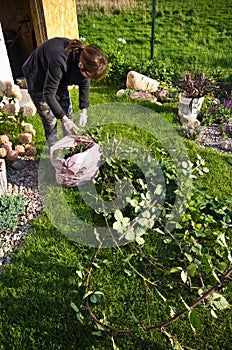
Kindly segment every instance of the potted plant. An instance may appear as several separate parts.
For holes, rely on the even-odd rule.
[[[179,105],[178,112],[179,120],[182,124],[187,121],[192,120],[192,121],[196,120],[199,111],[203,103],[205,95],[206,95],[215,89],[214,81],[210,78],[206,77],[204,73],[199,74],[189,73],[186,75],[182,75],[180,80],[178,84],[179,92]]]

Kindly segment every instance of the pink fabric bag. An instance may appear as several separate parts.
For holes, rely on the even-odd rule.
[[[50,160],[52,165],[55,169],[56,173],[56,179],[58,184],[63,186],[72,187],[80,185],[85,183],[91,180],[97,176],[99,167],[100,166],[101,156],[100,146],[91,139],[84,136],[68,135],[63,138],[54,144],[50,149]],[[62,150],[69,149],[76,146],[81,143],[87,147],[83,152],[74,154],[69,157],[61,158],[56,154],[58,150]]]

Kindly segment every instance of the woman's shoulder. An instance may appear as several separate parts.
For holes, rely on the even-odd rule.
[[[49,47],[55,49],[55,50],[65,49],[66,46],[70,43],[71,39],[60,37],[56,37],[49,39],[42,44],[45,47]]]

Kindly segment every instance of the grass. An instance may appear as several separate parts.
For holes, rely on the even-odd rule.
[[[96,249],[78,244],[62,235],[52,224],[45,212],[33,222],[29,235],[14,257],[13,263],[9,264],[1,276],[1,289],[0,296],[1,314],[0,325],[1,344],[0,349],[74,349],[113,349],[111,334],[106,331],[99,333],[99,329],[94,324],[85,309],[83,298],[86,288],[86,280]],[[106,303],[98,307],[93,306],[93,310],[99,318],[103,318],[102,311],[107,315],[107,319],[114,327],[130,329],[136,327],[132,317],[134,315],[145,325],[153,325],[170,317],[170,311],[152,286],[144,282],[131,268],[126,259],[133,253],[132,265],[152,281],[160,281],[163,286],[160,291],[169,299],[173,306],[180,310],[185,307],[180,300],[181,287],[171,292],[164,286],[168,283],[164,274],[148,267],[137,247],[132,244],[121,249],[111,248],[100,250],[94,261],[94,266],[90,280],[89,290],[100,290],[106,297]],[[217,320],[211,317],[208,312],[199,307],[198,312],[203,326],[195,333],[191,332],[186,315],[166,329],[188,349],[228,349],[232,341],[229,330],[231,326],[231,313],[227,311],[220,311]],[[231,191],[230,173],[231,169],[231,158],[212,151],[198,148],[193,141],[186,141],[189,155],[193,161],[199,153],[205,160],[211,172],[197,181],[197,186],[210,194],[218,195],[221,200],[226,199]],[[138,334],[113,336],[119,349],[171,349],[165,335],[157,330],[145,333],[138,329]],[[91,93],[91,104],[116,101],[114,90],[101,86],[93,86]],[[153,237],[145,246],[145,253],[149,256],[170,254],[162,243],[161,237]],[[67,191],[68,200],[74,211],[81,212],[84,208],[80,203],[78,209],[73,191]],[[79,322],[71,305],[72,301],[78,306],[83,317],[83,324]],[[231,303],[231,282],[227,282],[224,294]],[[32,122],[40,129],[40,120],[36,116]],[[38,146],[43,144],[43,136],[38,134]],[[170,111],[164,114],[170,122]],[[78,92],[73,95],[75,109],[75,102]],[[130,129],[127,134],[123,132],[124,138],[131,133]],[[149,106],[154,109],[154,105]]]
[[[153,325],[170,318],[170,307],[164,301],[160,294],[168,300],[170,305],[178,311],[182,310],[185,306],[181,300],[181,295],[189,305],[196,299],[196,291],[186,294],[183,286],[172,285],[169,289],[170,281],[159,265],[147,264],[146,256],[152,258],[154,263],[170,265],[170,261],[164,257],[171,257],[178,264],[179,253],[175,245],[169,246],[163,243],[165,238],[153,231],[145,237],[146,243],[142,248],[134,243],[118,248],[109,248],[97,250],[93,247],[82,245],[64,236],[55,226],[44,211],[33,223],[28,236],[14,255],[13,263],[7,265],[0,277],[0,350],[29,350],[105,349],[147,349],[168,350],[172,347],[167,335],[157,330],[143,332],[136,319],[144,326]],[[218,319],[213,318],[207,310],[200,306],[196,309],[202,325],[193,333],[186,314],[165,328],[185,349],[200,350],[229,350],[232,342],[232,316],[230,310],[217,311]],[[231,173],[231,156],[227,156],[209,149],[199,148],[194,141],[184,140],[189,158],[195,162],[198,153],[205,161],[210,173],[199,177],[195,183],[197,188],[212,196],[216,196],[224,203],[232,192]],[[118,87],[104,85],[92,84],[90,98],[91,106],[114,102],[131,103],[131,110],[135,105],[144,106],[154,112],[159,113],[178,131],[176,120],[177,109],[175,104],[166,104],[161,107],[147,102],[132,101],[127,98],[117,99],[116,94]],[[91,304],[92,311],[101,319],[105,318],[114,327],[129,329],[136,328],[136,334],[116,334],[100,329],[92,320],[86,308],[84,296],[87,289],[104,293],[105,301],[99,304]],[[113,124],[103,128],[102,137],[108,134],[130,138],[155,151],[157,144],[149,134],[149,129],[145,133],[136,128]],[[80,200],[77,189],[64,189],[65,198],[72,211],[87,217],[90,225],[95,221],[91,210]],[[158,12],[162,13],[164,22],[164,15],[170,16],[165,24],[165,32],[169,32],[168,26],[180,4],[160,1],[158,5]],[[37,116],[31,119],[37,131],[35,142],[38,149],[38,158],[47,156],[43,154],[44,138],[41,120]],[[232,304],[231,278],[223,284],[224,289],[223,294]],[[78,91],[73,90],[72,95],[76,121],[78,123]],[[110,36],[98,32],[99,38],[104,37],[103,43],[114,39],[109,29]],[[101,25],[109,26],[111,20],[106,16],[101,16]],[[124,14],[119,13],[114,19],[118,29]],[[89,18],[88,36],[97,34],[92,32],[93,18]],[[130,27],[131,41],[135,36],[139,41],[139,35]],[[215,3],[211,0],[209,16],[213,16]],[[212,234],[206,242],[211,247],[215,238]],[[79,309],[77,316],[70,303],[74,303]],[[57,216],[66,215],[61,206]],[[209,276],[207,283],[208,288],[213,284]],[[84,23],[80,17],[80,26],[84,29]],[[220,264],[223,259],[218,250]],[[170,32],[178,29],[171,26]],[[224,6],[219,7],[223,14]],[[123,24],[132,22],[132,18]],[[219,21],[226,21],[225,16]],[[223,44],[224,52],[228,53]],[[202,26],[202,33],[206,30]],[[140,30],[137,24],[138,34]]]
[[[159,61],[166,62],[169,68],[176,69],[181,73],[188,71],[203,71],[207,74],[213,74],[216,78],[231,79],[231,75],[230,68],[232,59],[231,52],[231,42],[232,31],[230,18],[231,16],[229,0],[223,1],[208,1],[206,6],[205,0],[188,2],[182,1],[171,1],[158,0],[156,4],[154,55],[154,64]],[[147,0],[145,1],[137,1],[137,7],[132,7],[133,12],[129,14],[125,11],[119,11],[116,13],[101,14],[94,6],[85,7],[85,11],[79,13],[78,18],[80,37],[86,39],[85,43],[98,45],[108,54],[113,50],[117,50],[127,57],[142,60],[151,59],[151,43],[152,1]],[[126,40],[126,44],[122,44],[117,40],[122,37]],[[226,47],[227,55],[223,54]]]

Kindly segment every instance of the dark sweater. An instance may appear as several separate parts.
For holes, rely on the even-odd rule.
[[[90,80],[87,78],[83,77],[78,67],[79,55],[75,57],[71,52],[67,53],[64,48],[69,44],[71,40],[66,38],[54,38],[48,40],[33,51],[22,67],[24,75],[27,81],[28,88],[28,92],[32,94],[35,93],[43,93],[44,98],[51,109],[55,117],[59,119],[65,115],[65,113],[58,101],[63,96],[68,94],[68,85],[79,85],[79,109],[88,108],[89,102]]]

